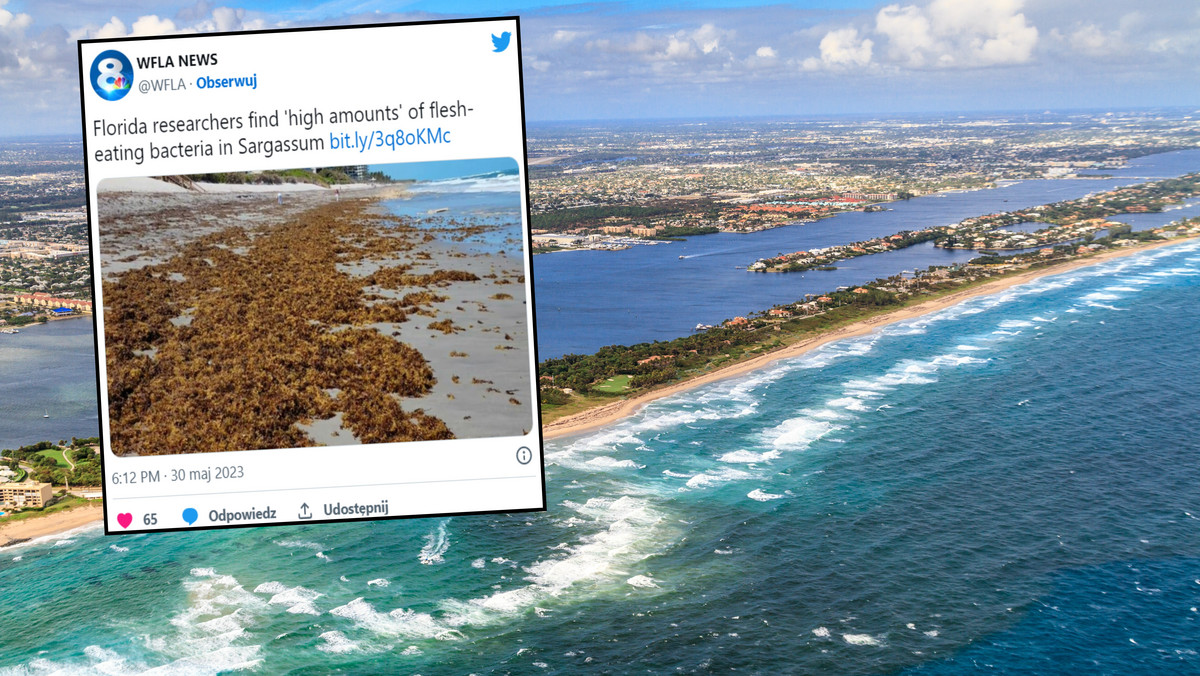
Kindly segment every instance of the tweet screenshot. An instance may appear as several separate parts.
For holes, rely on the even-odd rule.
[[[106,533],[117,533],[539,510],[545,509],[541,431],[539,427],[518,19],[495,19],[79,42],[80,83],[93,270]]]

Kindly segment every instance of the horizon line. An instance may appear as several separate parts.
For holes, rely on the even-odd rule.
[[[560,124],[603,124],[662,122],[731,121],[736,120],[777,120],[794,119],[813,120],[839,118],[899,117],[910,116],[955,116],[960,117],[998,115],[1054,115],[1143,112],[1156,111],[1193,111],[1200,115],[1200,104],[1188,105],[1155,105],[1131,107],[1099,108],[1095,107],[1079,108],[975,109],[939,110],[900,110],[869,112],[748,114],[744,115],[731,114],[713,115],[592,118],[551,118],[526,120],[528,125]],[[82,141],[82,133],[65,131],[28,134],[0,132],[0,139],[77,139]]]

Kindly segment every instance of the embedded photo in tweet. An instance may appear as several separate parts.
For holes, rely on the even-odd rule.
[[[106,533],[119,533],[545,509],[538,402],[518,20],[496,19],[79,42],[79,59],[94,288]],[[345,67],[344,55],[380,68]]]

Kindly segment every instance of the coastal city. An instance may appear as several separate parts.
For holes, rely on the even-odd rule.
[[[535,126],[530,132],[531,207],[534,250],[545,252],[585,248],[615,251],[645,242],[718,232],[750,233],[779,226],[810,222],[852,210],[883,211],[889,202],[931,194],[996,187],[1025,179],[1100,176],[1133,157],[1191,147],[1200,135],[1200,121],[1188,116],[1174,119],[1149,112],[1098,113],[815,120],[681,122],[580,129],[558,125]]]
[[[27,324],[88,314],[92,311],[92,284],[82,172],[77,158],[83,149],[77,141],[17,141],[0,146],[0,189],[5,197],[0,204],[0,334],[14,334]]]

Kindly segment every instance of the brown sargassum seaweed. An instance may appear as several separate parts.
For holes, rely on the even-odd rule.
[[[453,438],[443,421],[420,410],[402,410],[398,397],[421,397],[437,382],[421,352],[366,325],[374,323],[402,323],[410,313],[437,314],[428,305],[443,298],[423,287],[476,279],[472,273],[441,270],[428,275],[409,275],[407,266],[395,264],[421,235],[402,225],[381,228],[381,218],[365,213],[366,204],[341,202],[314,208],[283,224],[251,233],[232,227],[186,244],[169,261],[126,272],[104,283],[104,325],[112,443],[115,454],[146,455],[296,447],[317,445],[298,426],[342,414],[341,424],[364,443]],[[367,260],[392,266],[358,278],[337,268]],[[396,290],[396,300],[366,291]]]

